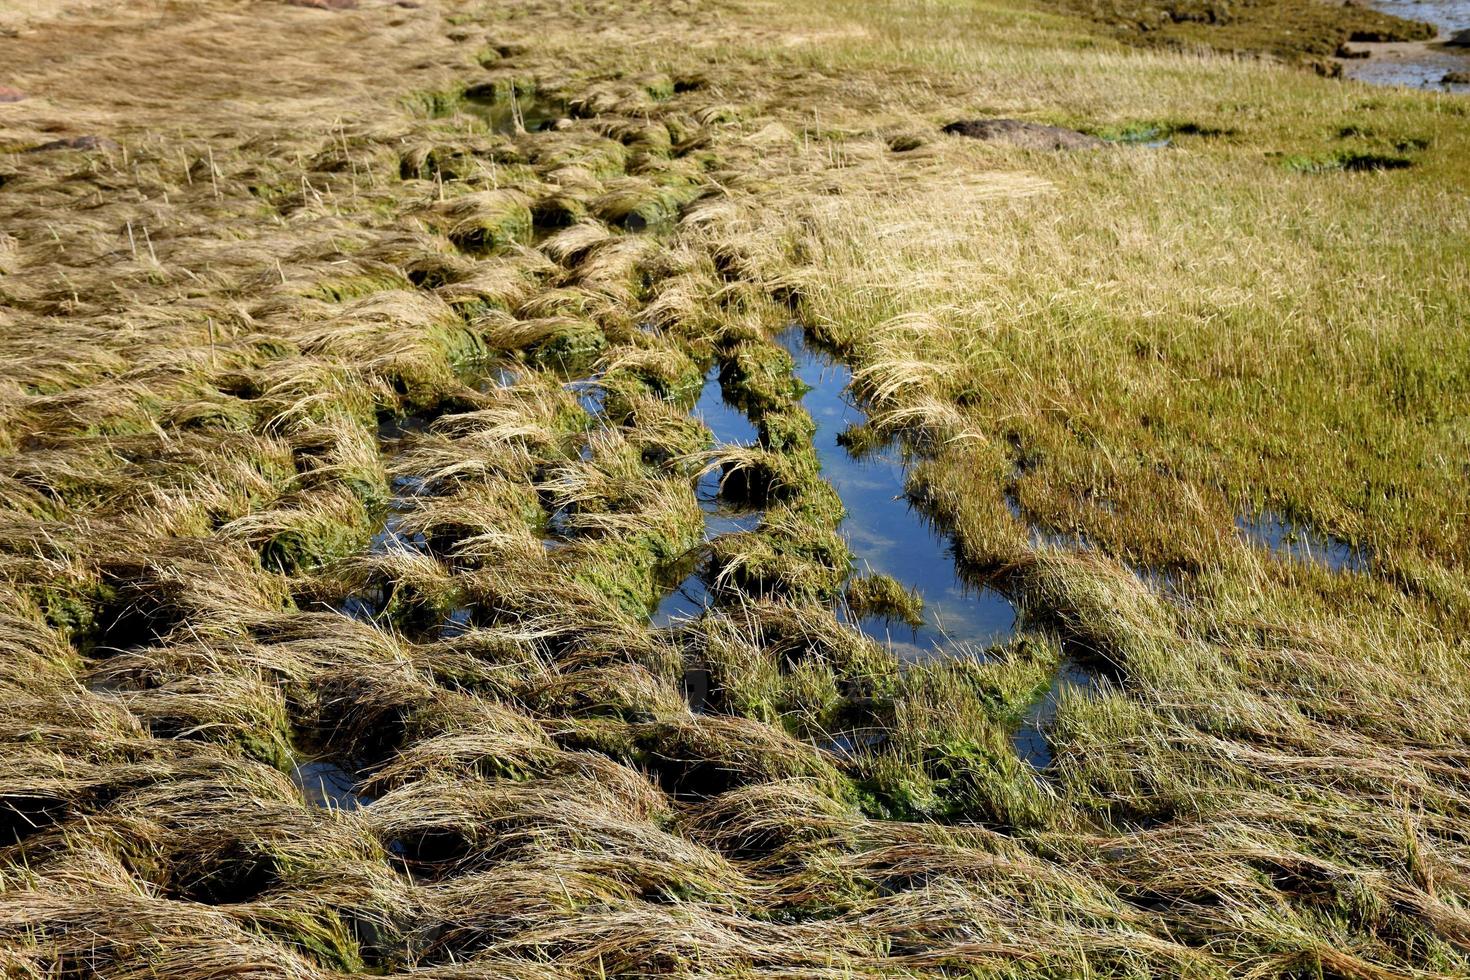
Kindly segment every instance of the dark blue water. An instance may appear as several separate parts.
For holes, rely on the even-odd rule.
[[[357,794],[354,790],[357,781],[338,765],[324,760],[300,763],[292,770],[291,777],[309,804],[322,808],[349,811],[372,804],[373,799]]]
[[[1362,572],[1367,570],[1369,565],[1368,555],[1361,549],[1339,539],[1306,526],[1288,521],[1275,512],[1266,511],[1256,516],[1240,516],[1236,522],[1237,528],[1250,543],[1268,550],[1279,557],[1294,561],[1319,564],[1333,571]]]
[[[852,378],[846,367],[808,344],[802,329],[793,326],[776,338],[795,359],[797,376],[810,389],[801,399],[818,427],[814,440],[824,478],[838,491],[848,515],[841,528],[854,555],[856,570],[888,574],[905,587],[917,591],[924,601],[923,624],[917,631],[905,623],[868,617],[857,623],[871,637],[890,646],[903,660],[926,656],[942,650],[978,650],[1013,636],[1018,612],[1010,600],[990,586],[967,581],[960,572],[952,543],[909,503],[905,495],[906,459],[896,444],[857,458],[838,442],[838,436],[850,426],[866,422],[865,413],[853,403],[846,390]]]

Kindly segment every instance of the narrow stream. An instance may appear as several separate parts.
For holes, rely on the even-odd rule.
[[[650,621],[655,628],[665,627],[678,620],[697,618],[709,605],[708,587],[703,575],[703,549],[698,549],[664,574],[669,590],[653,611]],[[719,366],[717,362],[707,372],[692,414],[711,430],[716,446],[753,444],[757,438],[756,429],[745,414],[724,400],[719,380]],[[695,489],[705,522],[704,537],[706,544],[721,535],[756,530],[762,515],[760,510],[735,508],[720,498],[720,471],[715,469],[701,475]]]
[[[428,544],[422,535],[406,535],[401,532],[403,517],[414,509],[414,499],[427,491],[425,480],[415,476],[392,476],[389,481],[390,496],[381,513],[367,550],[369,555],[381,555],[396,551],[427,552]],[[403,415],[393,415],[380,418],[375,436],[384,468],[391,470],[394,460],[414,437],[424,432],[442,412],[422,410]],[[517,376],[516,367],[507,364],[479,361],[461,365],[456,372],[467,387],[483,392],[513,383]],[[343,598],[333,605],[338,611],[356,620],[371,624],[377,621],[388,599],[381,588],[372,588]]]
[[[569,107],[565,100],[526,91],[516,91],[499,98],[494,92],[482,93],[472,88],[467,94],[463,103],[465,111],[483,120],[492,133],[510,135],[521,131],[532,133],[551,128],[556,122],[568,115]]]
[[[865,414],[845,393],[852,376],[847,367],[809,344],[801,327],[793,325],[776,338],[795,360],[797,377],[810,389],[802,400],[816,423],[815,445],[824,478],[837,490],[848,513],[843,527],[858,573],[870,571],[889,575],[906,588],[917,591],[924,601],[923,625],[914,630],[908,624],[867,616],[856,623],[870,637],[890,646],[902,659],[913,660],[943,650],[977,652],[1014,635],[1018,612],[1010,600],[988,585],[969,582],[961,573],[952,543],[934,528],[929,519],[911,506],[905,495],[906,461],[901,447],[893,444],[858,458],[838,443],[838,436],[850,426],[865,423]]]
[[[1036,769],[1044,769],[1052,763],[1053,753],[1047,733],[1055,719],[1061,699],[1069,692],[1087,692],[1096,688],[1100,680],[1099,674],[1069,659],[1065,659],[1044,695],[1025,713],[1019,727],[1012,737],[1012,743],[1018,755]]]

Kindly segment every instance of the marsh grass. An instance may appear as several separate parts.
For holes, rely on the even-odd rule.
[[[1466,108],[1453,98],[1340,84],[1253,58],[1127,48],[1063,11],[994,3],[676,4],[233,8],[207,0],[170,9],[115,8],[0,38],[0,58],[31,98],[0,109],[0,389],[0,972],[21,977],[921,977],[1430,977],[1470,972],[1467,887],[1465,479]],[[899,439],[912,451],[905,493],[1023,612],[1007,643],[909,664],[838,617],[837,606],[916,617],[910,583],[853,575],[840,496],[823,479],[793,362],[775,338],[794,321],[849,368],[867,423],[845,436],[851,450]],[[945,135],[949,121],[1008,115],[1117,138],[1098,151],[1056,155]],[[1354,572],[1252,544],[1239,528],[1266,513],[1373,557]],[[287,775],[306,757],[343,766],[372,803],[350,812],[312,806]],[[713,363],[723,396],[757,431],[753,445],[719,447],[688,411]],[[711,609],[655,630],[648,613],[691,554],[703,563]],[[1172,16],[1158,37],[1252,48],[1268,4],[1229,12],[1228,25]],[[1014,732],[1068,671],[1090,680],[1055,693],[1042,770],[1016,753]],[[1293,8],[1313,29],[1293,57],[1366,13]],[[754,509],[752,529],[710,536],[706,505]],[[474,92],[517,104],[506,127],[465,101]],[[86,130],[119,145],[20,152]],[[534,92],[551,114],[535,126],[520,94]]]

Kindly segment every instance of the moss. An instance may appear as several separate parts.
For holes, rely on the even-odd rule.
[[[529,237],[532,229],[531,211],[521,204],[507,200],[500,202],[486,202],[488,206],[468,212],[448,228],[448,237],[461,250],[477,255],[482,255],[511,246],[519,240]]]
[[[793,413],[806,388],[795,374],[795,364],[790,354],[780,346],[765,340],[750,340],[738,344],[724,353],[721,362],[720,380],[723,391],[746,411],[757,418],[773,412]]]
[[[649,761],[648,751],[638,738],[639,724],[618,718],[606,717],[567,718],[565,723],[558,726],[554,736],[561,747],[568,750],[596,752],[624,763],[646,768]]]
[[[699,189],[688,185],[658,185],[630,178],[615,185],[591,203],[591,211],[602,220],[635,232],[670,226],[682,207],[697,196]]]
[[[621,494],[579,502],[577,514],[598,513],[638,515],[623,530],[594,541],[581,542],[567,552],[571,576],[611,602],[620,612],[639,619],[645,619],[659,598],[663,570],[680,562],[703,542],[704,519],[693,493],[674,479],[646,481],[638,485],[615,483]],[[641,462],[628,461],[636,468]]]
[[[809,414],[798,403],[786,407],[768,409],[760,413],[757,428],[759,442],[764,447],[776,452],[792,451],[811,445],[816,432],[816,424]]]
[[[379,292],[410,289],[411,285],[401,274],[391,270],[382,270],[375,272],[366,272],[320,280],[304,292],[307,297],[321,299],[328,302],[339,303],[361,298]]]
[[[826,738],[828,733],[835,730],[847,703],[839,686],[839,678],[830,664],[810,659],[795,665],[783,676],[778,698],[774,706],[776,719],[798,738]]]
[[[657,561],[646,551],[629,549],[620,541],[615,540],[604,544],[588,547],[584,559],[579,561],[572,573],[573,580],[582,583],[607,600],[621,612],[631,617],[644,618],[657,597]]]
[[[365,971],[365,964],[352,928],[336,910],[316,909],[309,913],[274,908],[257,912],[256,926],[282,943],[297,950],[323,969],[343,973],[360,973]]]
[[[740,455],[723,465],[722,479],[723,493],[729,500],[756,507],[767,507],[779,504],[790,504],[806,498],[821,502],[836,493],[829,490],[824,493],[822,488],[828,486],[820,479],[820,468],[815,452],[808,446],[804,451],[785,453],[758,450]]]
[[[366,508],[360,504],[354,514],[337,507],[319,512],[310,509],[284,510],[272,515],[274,527],[259,544],[262,565],[267,569],[290,575],[298,574],[318,568],[339,557],[355,553],[365,548],[371,535]]]
[[[281,771],[289,771],[294,763],[294,755],[291,749],[289,738],[282,717],[283,727],[279,729],[243,732],[233,741],[245,755]]]
[[[224,397],[216,399],[207,399],[173,407],[166,414],[166,424],[179,429],[247,432],[252,430],[257,423],[256,412],[251,403],[233,398]]]
[[[964,662],[959,668],[991,718],[997,721],[1014,723],[1047,692],[1061,663],[1061,652],[1056,639],[1026,633],[1002,646],[988,650],[984,662]]]
[[[924,765],[932,780],[937,801],[935,816],[945,819],[974,820],[1013,828],[1028,829],[1046,826],[1053,817],[1050,801],[1025,766],[1007,746],[995,748],[969,740],[955,740],[933,747],[925,754]]]
[[[568,319],[557,325],[554,331],[536,342],[527,349],[530,360],[537,364],[570,372],[587,365],[607,345],[607,338],[601,329],[592,321]]]
[[[906,766],[890,756],[880,756],[863,775],[852,779],[848,789],[848,797],[865,815],[875,819],[915,822],[931,820],[939,804],[931,781],[922,769]]]
[[[879,451],[892,444],[892,440],[869,424],[864,423],[850,425],[836,436],[836,442],[853,457],[860,459]]]
[[[760,532],[724,535],[712,544],[711,564],[716,578],[748,595],[781,597],[809,601],[831,601],[839,594],[851,563],[851,554],[844,539],[830,527],[811,526],[799,521],[783,520],[783,514],[777,510]]]
[[[634,355],[624,359],[624,363],[609,370],[603,377],[603,386],[608,392],[608,410],[615,417],[622,417],[633,409],[640,399],[650,397],[662,402],[689,403],[703,386],[703,375],[697,363],[686,353],[669,347],[639,352],[647,356]]]
[[[403,105],[409,111],[420,116],[433,119],[446,117],[457,111],[465,96],[464,86],[442,89],[413,92],[402,98]]]
[[[97,610],[112,606],[117,600],[116,590],[99,582],[67,585],[60,584],[43,586],[36,589],[37,603],[48,625],[61,631],[80,646],[85,646],[87,638],[97,623]]]
[[[657,73],[640,76],[637,80],[643,90],[648,96],[657,101],[663,101],[672,98],[678,90],[675,80],[667,74]]]
[[[977,822],[1014,829],[1033,829],[1047,826],[1054,818],[1051,800],[1024,765],[1005,747],[995,748],[971,739],[956,738],[927,746],[919,759],[910,762],[895,754],[881,754],[864,763],[864,772],[851,782],[852,799],[867,815],[880,819],[912,821]]]
[[[536,200],[531,209],[534,225],[538,228],[561,228],[570,226],[585,218],[588,213],[587,203],[576,195],[563,191],[546,195]]]

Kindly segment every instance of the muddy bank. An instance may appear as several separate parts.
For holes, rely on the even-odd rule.
[[[1461,93],[1470,92],[1470,34],[1470,3],[1465,0],[1371,0],[1371,6],[1383,14],[1427,22],[1439,33],[1428,39],[1403,40],[1377,37],[1355,37],[1338,52],[1345,76],[1371,84],[1399,86]]]
[[[1324,74],[1337,75],[1343,70],[1335,56],[1342,45],[1351,41],[1409,42],[1430,40],[1436,31],[1417,10],[1420,4],[1400,3],[1392,10],[1375,9],[1356,3],[1323,3],[1316,0],[1270,0],[1249,4],[1227,3],[1222,0],[1052,0],[1058,9],[1094,22],[1125,43],[1148,47],[1187,49],[1203,46],[1225,53],[1265,56],[1312,68]]]

